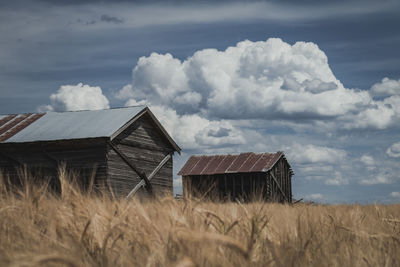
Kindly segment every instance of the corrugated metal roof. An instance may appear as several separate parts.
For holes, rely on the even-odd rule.
[[[213,155],[209,156],[205,155],[197,155],[191,156],[179,172],[178,175],[186,176],[189,175],[206,175],[230,173],[262,172],[266,172],[270,170],[282,156],[284,156],[283,152],[279,151],[276,153],[243,153],[236,155]]]
[[[9,143],[14,143],[57,140],[90,138],[103,137],[109,137],[131,120],[147,107],[139,106],[137,107],[132,107],[103,110],[82,111],[68,112],[50,112],[42,114],[33,114],[9,115],[0,117],[0,142]]]
[[[3,119],[4,123],[3,124],[0,120],[0,142],[2,142],[10,138],[30,125],[40,118],[44,115],[44,113],[40,113],[38,114],[32,114],[12,115],[5,118]]]

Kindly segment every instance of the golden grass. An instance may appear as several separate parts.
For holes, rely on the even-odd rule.
[[[80,191],[66,179],[67,173],[60,171],[62,190],[60,197],[48,192],[46,185],[38,186],[28,182],[21,188],[6,188],[4,182],[0,182],[0,266],[222,266],[400,266],[400,205],[331,205],[296,205],[268,204],[260,202],[247,204],[237,203],[213,203],[194,200],[178,201],[170,197],[142,203],[137,200],[114,200],[104,196],[91,196]]]

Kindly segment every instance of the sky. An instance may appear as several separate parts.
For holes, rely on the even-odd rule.
[[[294,198],[327,203],[400,203],[400,49],[400,2],[390,0],[351,0],[327,1],[323,0],[245,1],[109,1],[84,0],[80,1],[52,0],[24,1],[17,0],[0,2],[0,114],[93,109],[138,105],[148,105],[182,149],[182,155],[174,156],[174,189],[177,194],[182,191],[180,178],[176,174],[191,154],[218,154],[248,152],[268,152],[283,151],[294,171],[293,184]]]

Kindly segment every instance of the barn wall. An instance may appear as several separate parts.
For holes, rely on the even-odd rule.
[[[74,173],[79,178],[79,182],[84,186],[87,186],[92,175],[95,174],[94,186],[98,189],[102,189],[106,179],[106,160],[105,145],[106,143],[104,139],[84,139],[78,140],[39,142],[18,144],[18,143],[13,144],[7,143],[0,144],[0,168],[2,173],[9,176],[13,181],[17,183],[21,175],[21,171],[25,165],[29,173],[39,179],[50,179],[55,188],[59,189],[57,174],[58,169],[61,164],[65,163],[68,170]]]
[[[293,202],[292,201],[291,179],[292,173],[291,175],[290,167],[286,159],[283,156],[273,167],[270,172],[273,173],[279,184],[281,188],[285,194],[289,203]],[[272,179],[271,175],[268,175],[268,179],[270,180],[271,189],[268,194],[271,200],[280,202],[284,202],[286,201],[284,197],[276,184]]]
[[[268,200],[268,191],[270,187],[268,178],[266,173],[262,172],[255,172],[251,173],[232,173],[224,174],[206,175],[182,176],[183,190],[184,196],[193,196],[199,198],[205,197],[209,199],[228,200],[232,200],[239,199],[245,201],[250,201],[256,199],[261,199]]]
[[[168,154],[173,153],[174,150],[164,136],[154,124],[148,115],[146,114],[139,119],[113,140],[113,144],[140,170],[148,176]],[[135,186],[140,181],[139,177],[121,157],[109,146],[107,150],[108,181],[112,188],[115,195],[121,197],[125,197]],[[173,191],[173,176],[172,171],[173,163],[172,158],[161,168],[151,181],[153,187],[153,191],[157,194],[162,194],[166,193],[172,195]],[[147,191],[140,189],[137,195],[146,195]]]

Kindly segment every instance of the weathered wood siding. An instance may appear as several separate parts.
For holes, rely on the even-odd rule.
[[[205,197],[210,199],[221,200],[233,200],[237,199],[247,201],[263,199],[267,201],[282,202],[292,202],[291,179],[292,174],[286,159],[282,157],[274,166],[270,172],[235,173],[207,175],[182,176],[183,191],[184,197],[191,196],[201,198]],[[286,200],[279,188],[272,177],[272,173],[287,198]]]
[[[274,166],[268,174],[268,178],[271,190],[268,195],[269,195],[269,199],[273,201],[282,202],[288,201],[290,203],[292,202],[292,198],[291,179],[292,175],[287,162],[285,158],[282,157]],[[273,173],[279,184],[287,199],[285,199],[276,183],[273,181],[270,173]]]
[[[18,181],[24,174],[20,172],[25,168],[29,174],[39,179],[50,179],[55,188],[59,188],[58,173],[58,169],[61,164],[66,164],[67,170],[74,173],[79,178],[78,182],[85,187],[89,184],[91,176],[95,174],[94,186],[99,189],[103,189],[106,181],[106,155],[105,151],[106,145],[106,139],[96,139],[73,140],[45,142],[39,142],[19,144],[12,144],[6,143],[0,144],[0,171],[14,182],[18,183]]]
[[[249,201],[261,198],[267,200],[268,198],[268,190],[269,186],[266,173],[262,172],[254,172],[252,173],[234,173],[210,175],[205,175],[183,176],[182,179],[184,195],[187,196],[189,195],[200,198],[204,197],[215,200],[233,200],[237,199],[245,201]]]
[[[168,154],[173,153],[174,150],[168,141],[155,125],[147,114],[145,114],[114,139],[113,143],[137,168],[148,176]],[[131,191],[140,180],[136,172],[130,168],[112,148],[108,145],[107,152],[108,182],[116,197],[125,197]],[[172,194],[173,190],[172,158],[164,165],[151,181],[154,193],[158,195],[163,194]],[[147,195],[147,190],[140,189],[137,195]]]

